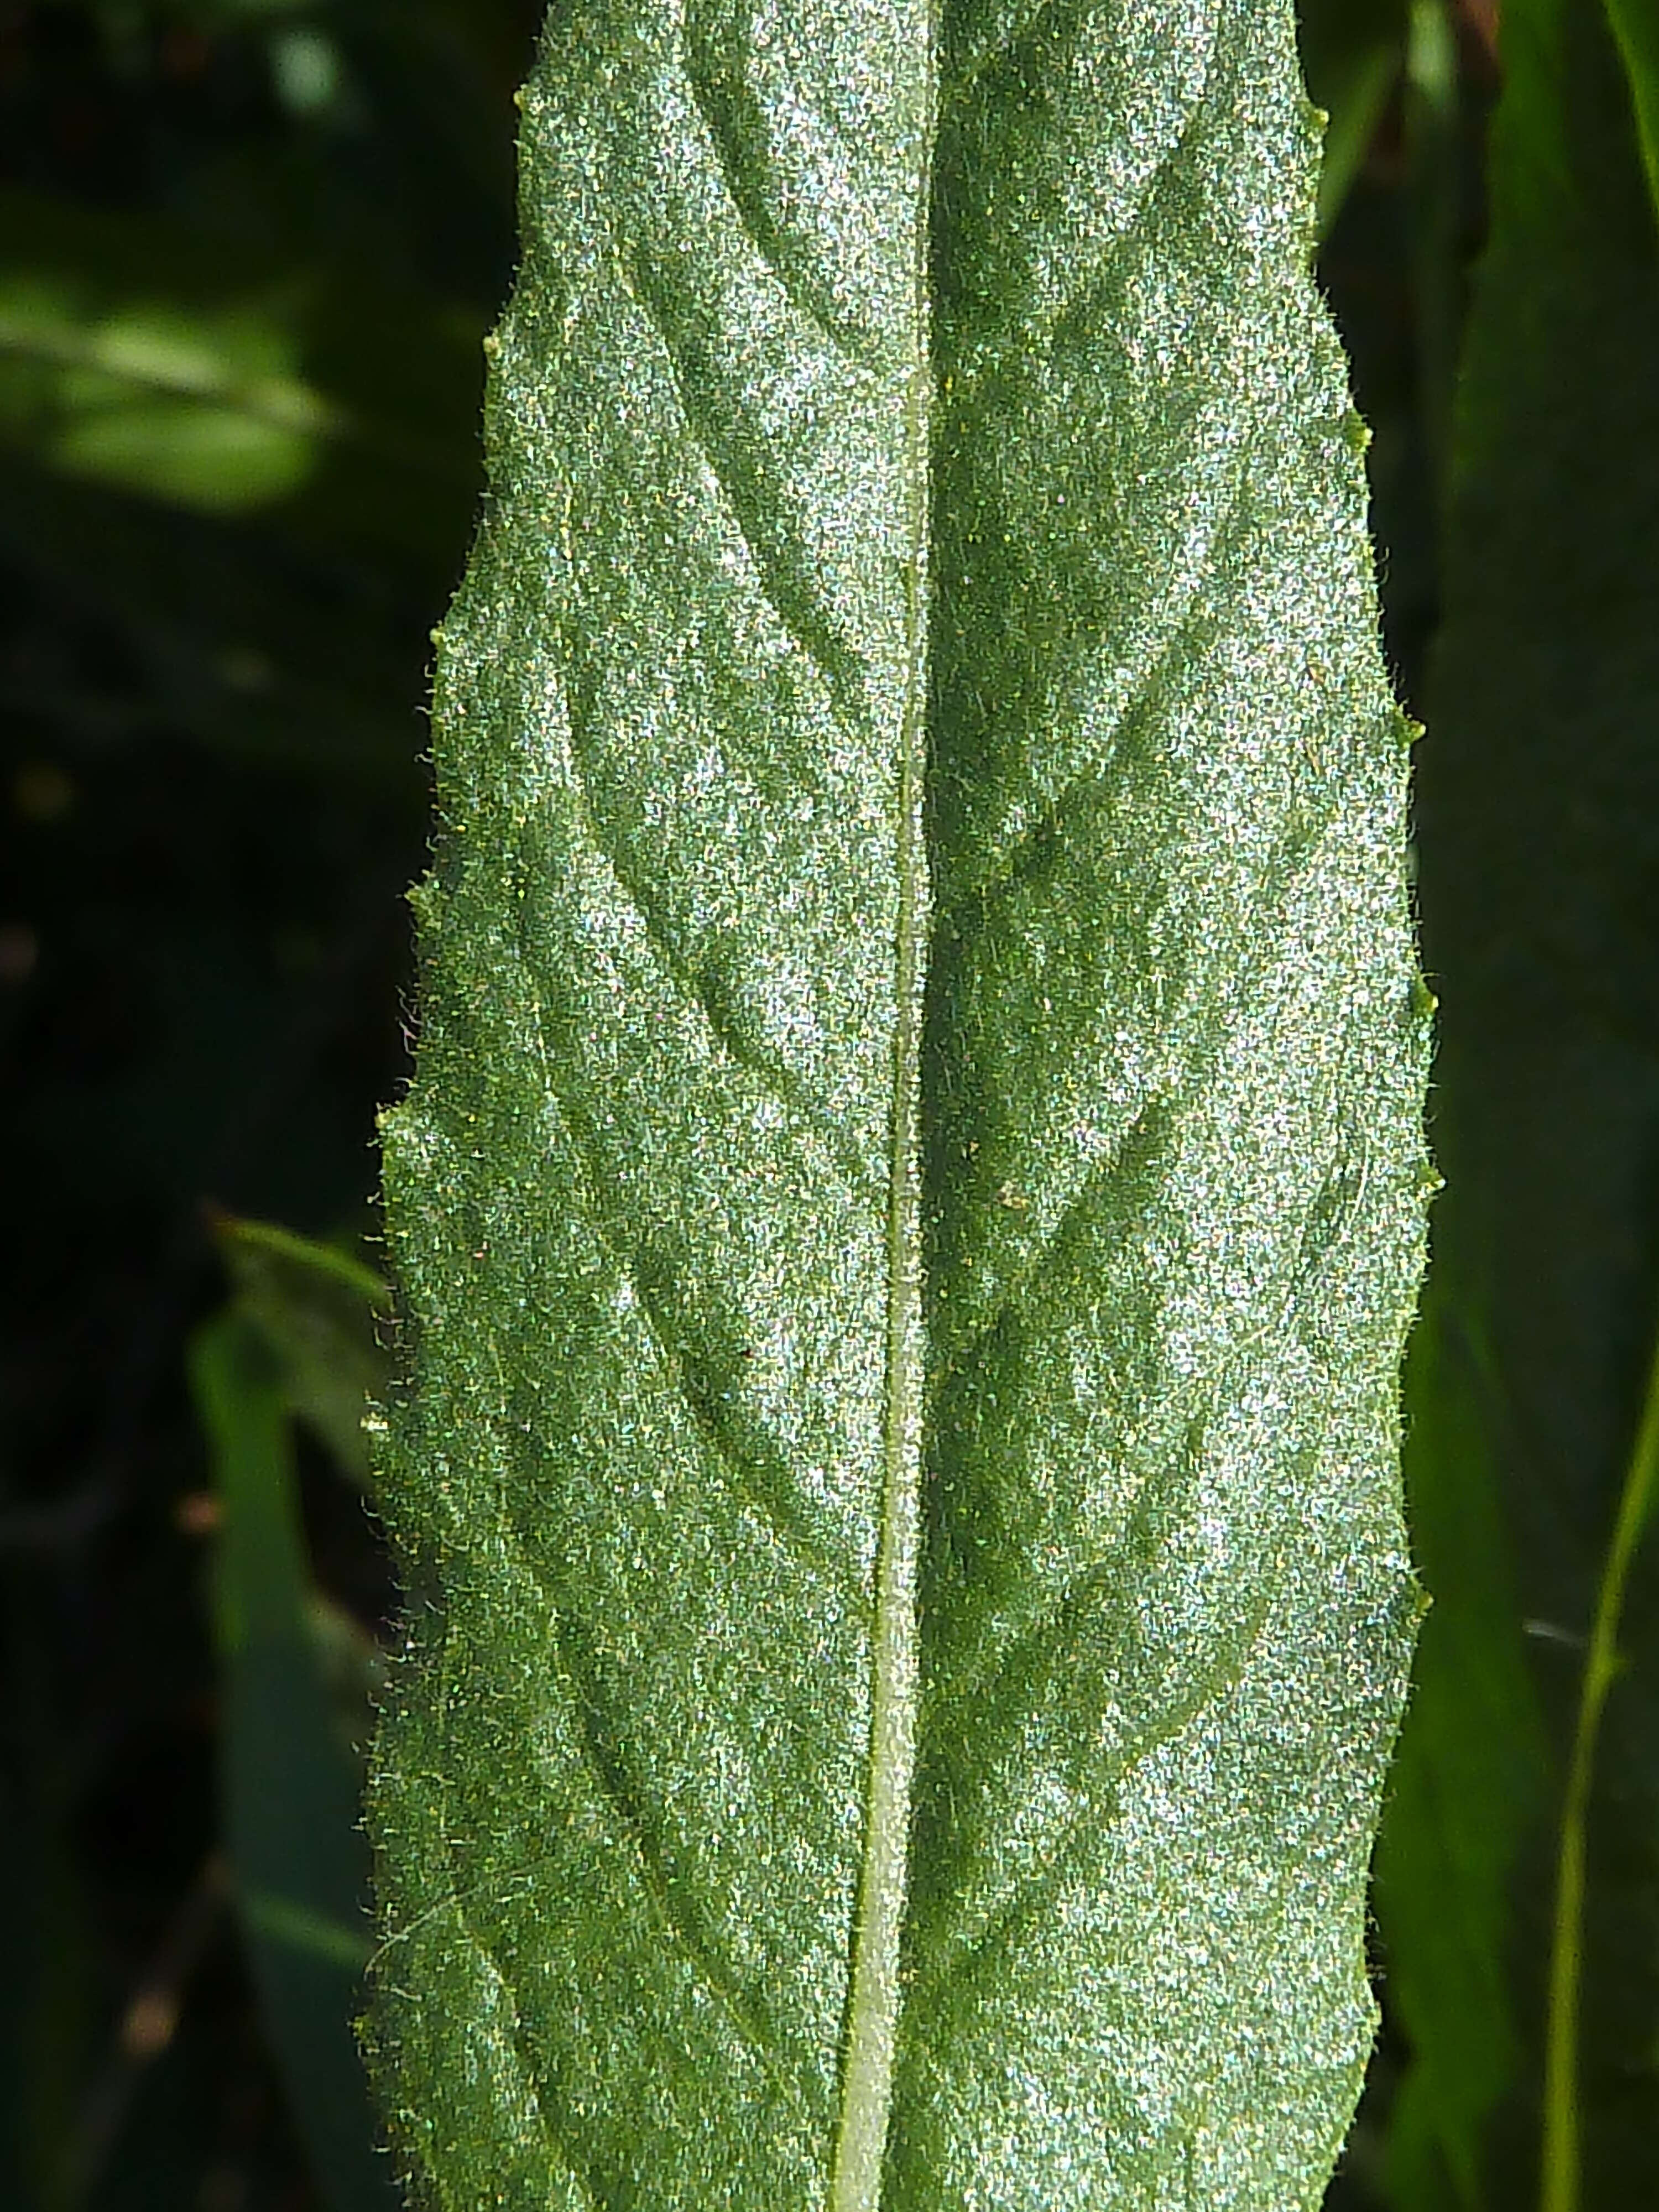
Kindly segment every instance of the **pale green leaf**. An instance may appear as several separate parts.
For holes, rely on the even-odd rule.
[[[96,298],[69,279],[0,268],[0,433],[9,442],[40,449],[64,470],[213,511],[232,512],[263,504],[295,490],[312,471],[319,441],[340,434],[338,413],[302,379],[280,304],[252,297],[205,311],[158,300]]]
[[[253,252],[178,216],[73,205],[17,187],[0,189],[0,448],[57,476],[227,517],[280,509],[288,528],[325,534],[334,546],[369,541],[418,561],[439,535],[449,559],[452,517],[472,489],[464,428],[473,407],[477,340],[466,312],[422,301],[348,258],[307,263],[279,233]]]
[[[384,1933],[374,2037],[389,2112],[419,2202],[464,2208],[1244,2208],[1316,2203],[1351,2111],[1372,2033],[1362,1951],[1366,1861],[1416,1607],[1398,1518],[1395,1371],[1422,1237],[1424,996],[1414,977],[1401,855],[1407,741],[1376,648],[1358,423],[1309,271],[1317,143],[1285,7],[1252,0],[1030,8],[853,4],[763,16],[705,0],[682,11],[556,8],[525,110],[523,274],[500,337],[489,416],[493,500],[438,656],[439,861],[419,900],[426,964],[418,1079],[386,1127],[387,1205],[408,1328],[381,1467],[412,1602],[373,1796]]]

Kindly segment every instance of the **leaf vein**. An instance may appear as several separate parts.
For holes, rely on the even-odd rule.
[[[701,379],[686,358],[684,340],[675,331],[661,285],[641,254],[629,265],[617,255],[618,280],[659,342],[675,390],[681,421],[693,448],[709,471],[721,495],[725,510],[749,557],[764,601],[825,687],[832,710],[847,726],[864,731],[869,721],[856,655],[836,634],[826,611],[817,604],[806,581],[769,540],[759,487],[745,483],[743,465],[725,451],[697,392]]]
[[[1260,1579],[1247,1633],[1223,1652],[1214,1664],[1152,1729],[1132,1744],[1114,1770],[1100,1782],[1095,1802],[1066,1822],[1043,1868],[1023,1880],[1013,1894],[972,1938],[953,1943],[945,1936],[933,1966],[919,1976],[919,1998],[933,2003],[965,1984],[976,1984],[1063,1881],[1079,1848],[1110,1822],[1101,1810],[1101,1801],[1115,1798],[1152,1757],[1237,1687],[1265,1638],[1283,1571],[1282,1557]],[[1097,1567],[1089,1578],[1099,1580],[1106,1570]]]
[[[819,288],[791,266],[780,227],[773,222],[744,174],[735,133],[714,94],[720,68],[703,30],[690,20],[695,11],[688,9],[684,34],[684,74],[734,214],[751,249],[796,312],[842,357],[860,368],[868,366],[867,351],[854,326],[845,322],[814,295]]]
[[[508,2016],[508,2045],[520,2093],[534,2117],[538,2135],[550,2168],[563,2171],[592,2212],[609,2212],[609,2199],[599,2191],[568,2144],[555,2130],[536,2086],[535,2069],[523,2047],[526,2034],[517,1991],[494,1947],[467,1917],[457,1894],[451,1905],[461,1931],[495,1982]]]
[[[657,901],[653,898],[627,854],[623,840],[605,834],[588,759],[588,714],[578,702],[578,685],[566,686],[573,790],[588,843],[605,865],[665,972],[702,1016],[708,1031],[726,1060],[763,1087],[794,1120],[806,1125],[842,1169],[872,1202],[876,1198],[869,1166],[854,1143],[812,1103],[793,1073],[754,1045],[720,1003],[703,975],[679,948]]]
[[[545,1106],[570,1146],[586,1187],[584,1211],[590,1230],[632,1293],[665,1376],[729,1488],[757,1513],[790,1556],[845,1595],[851,1587],[844,1567],[804,1511],[788,1479],[788,1454],[759,1415],[745,1409],[743,1419],[749,1434],[746,1449],[731,1436],[728,1419],[714,1417],[715,1393],[700,1389],[651,1280],[652,1273],[616,1225],[623,1210],[613,1192],[597,1145],[583,1132],[584,1114],[562,1093],[553,1074],[544,1035],[544,1018],[533,981],[534,962],[521,934],[520,956],[532,975],[531,994]]]

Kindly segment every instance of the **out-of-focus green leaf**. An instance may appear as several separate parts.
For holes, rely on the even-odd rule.
[[[1437,501],[1443,501],[1463,304],[1460,56],[1452,0],[1408,0],[1403,131],[1407,163],[1407,192],[1417,361],[1417,411]]]
[[[1407,1455],[1414,1555],[1436,1600],[1421,1629],[1413,1698],[1394,1767],[1376,1863],[1377,1911],[1388,1946],[1388,2003],[1413,2052],[1391,2111],[1387,2156],[1389,2199],[1403,2212],[1457,2212],[1492,2203],[1483,2181],[1483,2136],[1498,2103],[1517,2081],[1522,2046],[1512,1970],[1509,1887],[1516,1875],[1523,1828],[1541,1798],[1542,1742],[1526,1660],[1492,1414],[1501,1401],[1482,1341],[1478,1271],[1458,1267],[1462,1192],[1455,1189],[1436,1209],[1431,1272],[1406,1366]]]
[[[1538,2109],[1560,1802],[1593,1611],[1637,1431],[1659,1279],[1659,255],[1629,95],[1602,13],[1576,0],[1505,0],[1504,84],[1492,140],[1491,244],[1476,287],[1453,454],[1445,627],[1435,668],[1419,798],[1425,944],[1444,1012],[1433,1135],[1448,1186],[1436,1221],[1435,1326],[1414,1363],[1407,1468],[1420,1561],[1434,1600],[1384,1847],[1379,1912],[1415,2065],[1406,2087],[1396,2201],[1405,2212],[1537,2201]],[[1650,1547],[1635,1561],[1620,1678],[1609,1694],[1589,1809],[1582,2047],[1576,2085],[1585,2207],[1648,2205],[1659,2191],[1659,1588]],[[1550,1753],[1544,1777],[1534,1755],[1540,1717]]]
[[[168,218],[78,208],[20,191],[0,191],[0,444],[68,473],[224,517],[276,509],[291,532],[368,548],[406,541],[417,556],[454,543],[477,474],[473,428],[482,331],[471,310],[400,292],[340,259],[294,255],[279,223],[252,257],[234,239]]]
[[[352,2025],[370,1943],[363,1910],[367,1864],[359,1824],[357,1768],[334,1723],[313,1629],[283,1389],[270,1349],[251,1320],[234,1310],[204,1326],[193,1343],[191,1376],[222,1510],[213,1585],[220,1663],[222,1802],[228,1855],[268,2031],[318,2182],[332,2212],[384,2212],[396,2200],[374,2133]]]
[[[1298,11],[1301,55],[1310,95],[1328,118],[1317,204],[1318,229],[1322,237],[1335,222],[1360,167],[1403,67],[1407,39],[1407,0],[1302,0]]]
[[[345,434],[347,420],[299,374],[299,338],[283,302],[251,296],[193,309],[163,299],[103,295],[63,270],[41,273],[0,265],[0,436],[71,471],[213,512],[233,512],[268,504],[296,490],[313,472],[322,441]]]
[[[1644,165],[1656,211],[1659,214],[1659,6],[1655,0],[1606,0],[1607,12],[1625,68],[1636,115]]]
[[[1325,2185],[1371,2039],[1363,1954],[1365,1863],[1417,1607],[1398,1515],[1396,1365],[1422,1238],[1425,1005],[1412,954],[1402,833],[1407,734],[1381,671],[1364,523],[1363,434],[1309,270],[1316,151],[1286,4],[896,7],[659,9],[556,7],[525,107],[525,261],[489,402],[494,496],[440,651],[434,730],[445,836],[421,905],[428,963],[416,1086],[387,1121],[386,1186],[413,1382],[388,1401],[384,1498],[412,1590],[407,1656],[374,1785],[385,1926],[374,2027],[390,2112],[429,2204],[673,2212],[1307,2210]]]
[[[270,1346],[290,1410],[310,1425],[344,1471],[360,1481],[367,1478],[368,1462],[362,1422],[368,1402],[384,1395],[388,1370],[376,1338],[375,1316],[387,1312],[389,1294],[382,1279],[349,1254],[272,1224],[227,1218],[217,1224],[219,1242],[243,1312],[256,1323]]]

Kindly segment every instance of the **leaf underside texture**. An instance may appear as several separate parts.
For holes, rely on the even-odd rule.
[[[1421,1252],[1425,1000],[1414,972],[1401,853],[1407,736],[1379,668],[1357,419],[1307,270],[1316,145],[1285,7],[1244,0],[927,8],[900,0],[647,9],[556,6],[524,106],[522,275],[497,341],[488,414],[492,499],[437,659],[438,861],[418,897],[426,973],[417,1080],[386,1123],[386,1197],[406,1325],[380,1479],[410,1595],[407,1642],[372,1790],[383,1939],[370,2040],[416,2203],[535,2212],[1312,2206],[1350,2115],[1372,2028],[1362,1950],[1365,1864],[1416,1613],[1396,1495],[1396,1364]]]

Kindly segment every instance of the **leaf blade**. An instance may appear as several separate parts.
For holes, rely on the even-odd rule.
[[[386,1314],[390,1297],[381,1278],[349,1253],[266,1223],[227,1217],[214,1224],[227,1268],[235,1286],[238,1310],[260,1329],[276,1361],[292,1413],[309,1426],[349,1480],[361,1483],[366,1479],[368,1455],[362,1425],[369,1400],[384,1393],[385,1367],[375,1339],[375,1317]]]
[[[914,2203],[988,2188],[1005,2204],[1138,2202],[1152,2185],[1241,2206],[1311,2201],[1333,2158],[1370,2033],[1360,1947],[1364,1851],[1413,1613],[1390,1475],[1395,1364],[1420,1235],[1421,1031],[1399,854],[1405,738],[1376,661],[1355,424],[1308,276],[1315,152],[1286,12],[1231,6],[1163,46],[1152,10],[1073,11],[944,13],[938,167],[929,179],[927,11],[810,15],[777,40],[710,0],[675,27],[556,16],[526,104],[526,261],[491,386],[492,506],[439,657],[441,854],[421,900],[428,965],[420,1079],[387,1126],[387,1200],[418,1387],[392,1407],[385,1496],[417,1606],[374,1789],[385,1924],[379,2063],[407,2155],[430,2192],[580,2203]],[[1112,1802],[1137,1742],[1158,1786],[1161,1733],[1197,1775],[1237,1676],[1229,1778],[1182,1832],[1195,1869],[1231,1831],[1267,1752],[1295,1739],[1310,1820],[1277,1792],[1306,1896],[1256,1881],[1231,1990],[1279,1959],[1238,2078],[1219,2002],[1198,2002],[1164,2059],[1155,1930],[1083,1923],[1065,1866],[1048,1893],[1024,1877],[1066,1794],[1146,1854],[1152,1797]],[[1082,1446],[1038,1392],[992,1492],[987,1413],[963,1381],[1009,1306],[1110,1398],[1113,1360],[1140,1374],[1142,1465],[1104,1438],[1121,1393]],[[907,1751],[894,1747],[884,1871],[869,1784],[885,1756],[878,1645],[909,1610],[897,1462],[923,1471],[929,1550],[919,1559],[921,1772],[896,1997],[860,2010],[860,1960],[891,1952]],[[1130,1292],[1127,1334],[1049,1259],[1093,1237],[1121,1276],[1150,1188],[1187,1176],[1161,1287]],[[894,1389],[912,1145],[903,1100],[920,1080],[927,1406]],[[955,1972],[981,1941],[1009,1937],[1036,2010],[1023,2032]],[[923,585],[929,669],[925,885],[907,854]],[[982,1619],[947,1554],[985,1499],[1006,1525]],[[1146,356],[1073,357],[1119,326],[1072,281],[1128,289]],[[1087,1612],[1088,1685],[1056,1688],[1054,1599]],[[933,414],[926,544],[912,522],[920,361]],[[1054,1900],[1074,1923],[1062,1995],[1031,1943]],[[1198,860],[1231,826],[1243,849],[1220,900],[1200,897]],[[1063,1024],[1045,1038],[1032,945],[1071,981]],[[927,890],[928,976],[918,1076],[907,1051]],[[1142,234],[1132,171],[1152,144],[1164,198]],[[1030,474],[1030,505],[998,510],[997,451]],[[1312,1395],[1345,1355],[1355,1370],[1323,1429]],[[1068,403],[1109,459],[1067,463]],[[1259,376],[1255,451],[1224,419]],[[1088,903],[1116,865],[1130,878],[1091,936]],[[1222,1194],[1238,1164],[1255,1197],[1229,1231]],[[1267,2082],[1282,2140],[1238,2117]],[[1316,1771],[1327,1728],[1345,1745],[1340,1778]],[[1112,597],[1096,533],[1133,578]],[[897,2035],[890,2113],[880,2052]]]
[[[496,532],[447,632],[450,821],[496,817],[474,841],[476,870],[533,838],[538,904],[502,933],[501,878],[482,884],[470,926],[529,970],[529,990],[503,992],[487,1044],[447,1037],[471,978],[428,978],[426,1049],[457,1084],[469,1064],[527,1057],[537,1073],[538,1125],[511,1139],[516,1097],[484,1117],[521,1160],[509,1180],[545,1191],[550,1150],[566,1188],[547,1198],[530,1340],[503,1347],[529,1375],[556,1311],[574,1385],[539,1414],[539,1441],[566,1454],[557,1514],[584,1583],[532,1528],[504,1534],[526,1613],[547,1618],[569,1767],[513,1820],[474,1800],[465,1826],[514,1884],[536,1838],[581,1821],[590,1850],[556,1865],[521,1925],[489,1905],[480,1987],[498,2012],[556,1893],[567,1923],[605,1927],[617,2013],[636,1983],[650,2008],[637,2039],[594,2038],[565,2094],[603,2113],[580,2148],[514,2124],[454,2154],[471,2188],[503,2172],[526,2194],[605,2195],[611,2174],[651,2159],[665,2195],[708,2191],[702,2130],[723,2118],[733,2202],[799,2192],[830,2159],[870,1727],[863,1583],[878,1549],[888,1296],[888,1135],[897,1042],[890,952],[900,934],[892,832],[902,811],[892,744],[914,655],[902,574],[914,280],[900,133],[922,124],[888,112],[863,163],[828,176],[829,215],[878,241],[801,308],[792,270],[771,268],[727,177],[744,161],[740,113],[715,145],[667,29],[636,33],[622,9],[552,40],[525,111],[551,215],[499,354],[496,481],[506,498],[540,501],[539,325],[567,331],[556,447],[580,462],[553,491],[564,701],[550,742],[562,785],[542,814],[500,820],[495,757],[466,757],[467,690],[538,666],[533,596],[511,654],[495,651],[485,564],[512,558]],[[824,1794],[836,1818],[804,1824],[795,1869],[750,1868],[706,1775],[766,1802]],[[701,1705],[667,1664],[651,1589],[631,1583],[612,1488],[618,1481],[702,1653]],[[820,1682],[774,1685],[771,1715],[753,1709],[732,1604],[786,1641],[811,1622]],[[634,787],[637,715],[674,686],[656,805]],[[434,2110],[446,2060],[434,2008],[400,2023],[404,2065],[430,2027]],[[684,1755],[623,1717],[640,1694],[677,1720]],[[583,1401],[628,1408],[606,1454],[583,1437]],[[488,1699],[496,1631],[456,1618],[448,1626],[482,1644],[474,1694]],[[456,1885],[437,1877],[392,1911],[393,1937]],[[480,1222],[469,1250],[524,1249],[523,1231]],[[534,2082],[543,2063],[521,2063],[508,2031],[498,2048],[503,2081]],[[586,982],[597,960],[631,987],[615,1005]],[[387,1181],[396,1191],[414,1132],[392,1130]],[[589,1902],[585,1863],[602,1849],[608,1897]],[[406,1238],[401,1264],[418,1301],[426,1258]],[[614,88],[586,58],[594,41],[614,49]],[[451,907],[473,896],[465,863],[442,892]],[[714,2039],[720,2079],[683,2054]],[[874,57],[884,81],[915,64],[898,52]],[[654,1186],[677,1188],[678,1219],[652,1202]],[[469,1364],[495,1356],[480,1330]]]
[[[896,2203],[966,2194],[988,2172],[1008,2203],[1304,2202],[1323,2183],[1369,2043],[1358,1948],[1365,1755],[1376,1773],[1411,1608],[1388,1483],[1389,1384],[1364,1409],[1318,1375],[1349,1322],[1387,1334],[1402,1319],[1416,1216],[1413,1032],[1406,926],[1385,860],[1405,734],[1375,669],[1355,422],[1304,264],[1312,146],[1280,17],[1227,9],[1182,21],[1050,9],[1006,45],[961,40],[941,144],[939,572],[936,648],[932,1330],[937,1376],[932,1563],[922,1589],[933,1696],[925,1743],[911,1940],[917,2014],[896,2154]],[[1346,1863],[1346,1890],[1286,1916],[1265,1954],[1222,1933],[1230,1794],[1285,1823],[1260,1864]],[[1279,1795],[1295,1735],[1269,1717],[1318,1707],[1315,1650],[1333,1677],[1370,1651],[1378,1675],[1329,1726],[1353,1765],[1305,1781],[1304,1804],[1334,1823],[1316,1846]],[[1335,1467],[1350,1468],[1346,1621],[1318,1600],[1320,1499]],[[1339,970],[1348,979],[1322,1044],[1297,1011]],[[1066,1983],[1097,1990],[1092,2014],[1061,2030]],[[1291,1407],[1325,1403],[1333,1427],[1317,1443]],[[1349,1786],[1353,1833],[1339,1847],[1334,1808]],[[1249,1407],[1279,1407],[1252,1435]]]

